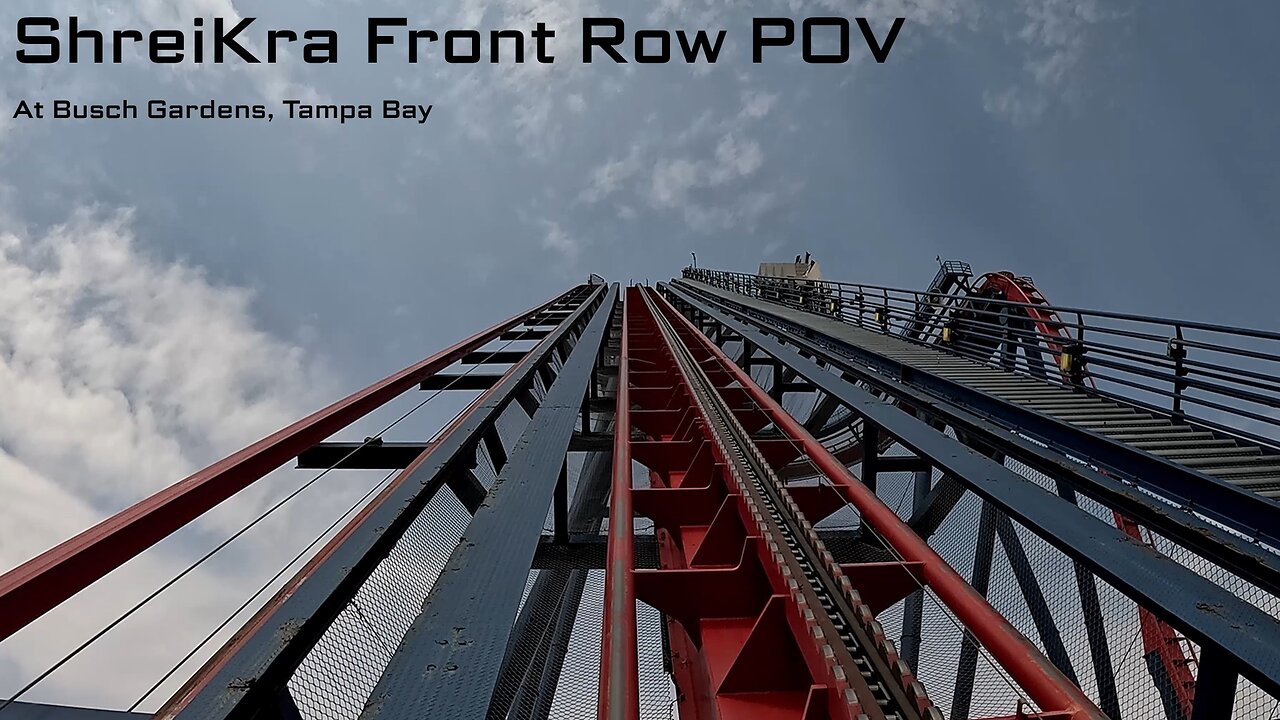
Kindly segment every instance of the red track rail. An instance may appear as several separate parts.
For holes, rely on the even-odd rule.
[[[749,533],[750,519],[729,510],[724,468],[683,383],[657,333],[635,321],[639,312],[628,314],[632,369],[629,374],[632,424],[652,439],[630,442],[631,455],[651,469],[652,488],[632,492],[635,511],[656,521],[662,571],[634,571],[638,596],[671,616],[672,664],[680,694],[680,716],[703,718],[839,718],[849,711],[839,680],[833,676],[784,588],[779,589],[768,550]],[[841,498],[833,507],[830,498],[791,493],[811,522],[848,502],[903,561],[899,563],[840,567],[868,606],[878,613],[925,582],[1041,709],[1040,718],[1105,719],[1093,703],[890,509],[711,342],[655,293],[644,292],[669,319],[746,430],[759,429],[771,421],[787,439],[755,442],[775,470],[804,453],[826,477]],[[880,637],[876,640],[909,682],[910,670],[898,663],[895,650]],[[634,306],[641,293],[632,290],[628,298]]]
[[[632,491],[630,367],[631,348],[629,339],[633,326],[631,315],[642,311],[638,288],[628,288],[624,300],[623,321],[616,395],[612,478],[605,586],[605,599],[598,709],[599,720],[636,720],[639,715],[636,603],[634,580],[634,540]]]
[[[772,554],[756,528],[743,495],[735,491],[724,449],[715,442],[685,376],[658,328],[644,291],[632,289],[628,296],[626,342],[628,351],[629,422],[649,439],[629,441],[631,455],[650,470],[650,487],[630,492],[637,513],[654,519],[662,570],[636,571],[626,568],[638,596],[667,614],[673,676],[679,692],[680,717],[707,720],[802,720],[808,718],[851,720],[858,715],[838,690],[843,689],[806,625]],[[612,522],[610,566],[616,578],[622,571],[620,541],[631,525],[629,516]],[[604,707],[606,717],[624,717],[628,708]],[[794,458],[794,453],[774,458],[784,463]],[[617,636],[620,630],[609,627],[606,637]],[[614,478],[630,473],[629,463]],[[628,688],[633,678],[618,678]],[[613,518],[620,514],[616,496]],[[605,697],[618,693],[611,686]]]
[[[0,640],[7,638],[124,563],[298,455],[381,406],[564,297],[566,293],[497,324],[353,394],[209,466],[83,532],[0,576]]]

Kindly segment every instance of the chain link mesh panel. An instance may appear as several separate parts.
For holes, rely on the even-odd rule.
[[[460,501],[446,489],[436,494],[387,557],[376,569],[298,668],[288,686],[300,711],[307,720],[333,720],[358,717],[399,642],[413,621],[471,517]]]
[[[1172,718],[1154,678],[1137,604],[1111,585],[1100,580],[1030,530],[991,507],[971,493],[965,494],[929,540],[932,548],[986,596],[991,604],[1059,666],[1105,711],[1117,717],[1140,720]],[[1021,691],[980,648],[966,642],[959,625],[936,599],[924,590],[919,624],[921,639],[917,673],[935,704],[950,718],[982,718],[1008,716],[1016,710]],[[1280,598],[1264,591],[1165,538],[1143,531],[1159,551],[1274,616],[1280,616]],[[1280,701],[1241,678],[1233,716],[1234,720],[1272,720],[1280,716]],[[880,473],[877,482],[877,494],[905,520],[913,513],[911,473]],[[906,601],[884,611],[879,618],[889,635],[902,647]],[[1054,480],[1010,459],[1004,464],[1056,495],[1058,490]],[[1082,496],[1077,501],[1082,510],[1111,526],[1116,521],[1110,510]],[[1199,648],[1180,637],[1177,646],[1194,676]],[[846,526],[857,517],[847,509],[824,522],[823,526]],[[935,471],[931,485],[941,477]]]
[[[304,720],[353,720],[359,716],[368,698],[459,541],[472,515],[446,486],[438,490],[396,544],[299,665],[287,686]],[[503,445],[508,448],[529,423],[529,416],[515,405],[498,416],[495,428]],[[498,474],[482,442],[478,449],[475,477],[487,488]],[[533,390],[538,395],[544,390],[535,382]]]

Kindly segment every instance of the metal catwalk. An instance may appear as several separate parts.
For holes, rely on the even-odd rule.
[[[926,290],[910,290],[689,268],[671,283],[624,289],[594,277],[284,428],[0,576],[0,640],[32,630],[59,605],[246,488],[286,472],[309,479],[120,618],[165,602],[164,590],[332,472],[379,473],[367,494],[195,647],[172,648],[176,664],[161,678],[138,678],[140,698],[124,711],[88,710],[30,701],[45,672],[0,703],[0,720],[157,717],[211,720],[641,718],[800,720],[1280,719],[1280,560],[1279,333],[1052,306],[1029,278],[996,272],[976,278],[964,263],[946,262]],[[464,400],[462,410],[434,434],[395,440],[398,425],[441,395]],[[360,441],[349,435],[386,417],[391,424]]]

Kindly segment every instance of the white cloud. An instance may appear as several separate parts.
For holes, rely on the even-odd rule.
[[[580,193],[580,199],[587,203],[597,202],[617,192],[621,187],[641,170],[641,146],[633,143],[625,156],[611,159],[592,171],[589,185]]]
[[[290,395],[307,398],[308,363],[299,348],[287,346],[253,327],[249,312],[250,295],[242,289],[213,286],[194,268],[159,263],[140,254],[132,235],[129,212],[105,214],[83,211],[38,239],[11,232],[0,237],[0,396],[5,397],[6,412],[0,415],[0,435],[6,448],[41,473],[59,473],[74,490],[92,497],[132,495],[165,485],[231,444],[279,426],[296,417]],[[104,473],[120,482],[104,488],[100,478]]]
[[[997,92],[984,92],[983,105],[987,112],[1006,118],[1015,124],[1027,124],[1039,119],[1055,103],[1072,98],[1079,90],[1076,74],[1085,57],[1093,33],[1101,23],[1121,17],[1127,11],[1115,5],[1104,6],[1096,0],[1021,0],[1019,12],[1015,13],[1013,38],[1024,47],[1025,55],[1023,70],[1027,82],[1009,86]]]
[[[762,118],[769,114],[779,97],[778,93],[769,93],[756,90],[744,93],[742,105],[742,115],[747,118],[756,119]]]
[[[778,205],[793,183],[771,179],[757,182],[757,177],[766,160],[760,144],[737,129],[741,124],[733,121],[707,152],[710,137],[676,149],[679,155],[661,157],[654,164],[647,193],[649,204],[657,209],[675,211],[694,229],[705,231],[739,228],[751,229],[764,214]]]
[[[702,166],[684,158],[658,160],[652,175],[650,194],[652,202],[659,207],[670,208],[679,207],[689,202],[688,193],[704,181],[700,178]]]
[[[715,156],[718,166],[711,171],[710,177],[712,184],[722,184],[736,179],[749,177],[759,170],[764,161],[763,151],[758,142],[749,138],[744,138],[733,132],[722,137],[716,147]]]
[[[582,17],[618,15],[616,6],[599,0],[489,0],[483,3],[466,2],[436,3],[433,20],[459,27],[494,27],[531,28],[540,20],[556,32],[553,45],[556,62],[548,64],[533,62],[475,67],[465,71],[458,65],[440,73],[441,80],[447,78],[446,103],[454,107],[462,131],[477,141],[490,141],[513,130],[522,150],[534,158],[552,159],[567,137],[566,125],[595,104],[608,102],[645,73],[632,65],[613,67],[611,63],[582,64],[582,35],[580,27]],[[916,26],[940,30],[979,16],[976,0],[876,0],[852,4],[842,0],[802,3],[792,0],[777,0],[765,3],[757,15],[771,12],[797,14],[832,14],[870,17],[882,34],[895,17],[904,16]],[[713,31],[728,27],[732,19],[744,17],[741,7],[723,0],[663,0],[650,6],[645,13],[625,13],[629,32],[640,26]],[[779,98],[774,94],[757,92],[744,99],[744,117],[758,119],[766,116]],[[717,66],[701,63],[686,67],[692,77],[699,77],[727,64],[728,48]],[[566,103],[572,112],[566,114],[559,104]],[[741,46],[749,40],[730,38]]]
[[[199,269],[150,257],[138,247],[128,211],[79,210],[64,224],[39,232],[0,220],[0,482],[0,569],[8,569],[216,459],[291,422],[336,394],[326,373],[299,348],[255,328],[248,291],[213,284]],[[290,557],[317,530],[342,512],[360,487],[346,484],[304,497],[231,547],[239,565],[207,564],[77,660],[42,684],[32,697],[103,706],[125,706]],[[183,533],[134,560],[0,645],[0,694],[7,695],[303,480],[282,470],[217,509]]]
[[[542,241],[542,246],[559,254],[566,260],[571,263],[576,260],[581,250],[581,245],[579,241],[564,230],[559,223],[544,220],[543,224],[546,231]]]
[[[696,191],[721,186],[751,177],[760,169],[764,161],[763,151],[756,141],[730,133],[721,137],[711,156],[700,160],[692,160],[686,157],[664,158],[657,161],[652,172],[649,194],[651,203],[656,207],[689,210],[696,204],[693,195]]]
[[[552,63],[538,63],[528,56],[523,64],[478,65],[464,72],[461,65],[438,71],[442,80],[448,78],[445,99],[457,115],[461,129],[474,140],[487,141],[512,131],[526,155],[537,158],[550,158],[563,140],[565,111],[559,104],[565,102],[572,111],[569,116],[578,116],[577,107],[588,108],[594,95],[596,76],[592,66],[581,63],[581,18],[603,14],[602,5],[596,0],[493,0],[487,3],[459,2],[435,6],[437,19],[454,27],[499,27],[532,29],[541,21],[556,34],[549,47],[556,60]],[[502,119],[509,122],[511,127],[503,127]]]
[[[1015,125],[1026,125],[1040,118],[1049,106],[1049,101],[1044,93],[1030,92],[1014,86],[1010,86],[999,92],[988,91],[983,94],[983,108],[988,113],[1006,118]]]
[[[681,132],[641,133],[624,155],[611,158],[591,171],[586,187],[578,194],[578,201],[589,205],[617,196],[619,220],[638,218],[636,203],[676,215],[696,230],[705,231],[753,227],[764,214],[774,209],[795,190],[796,182],[783,178],[766,177],[760,172],[767,160],[762,144],[751,135],[761,121],[771,112],[779,96],[752,88],[742,92],[740,106],[723,112],[701,111]]]

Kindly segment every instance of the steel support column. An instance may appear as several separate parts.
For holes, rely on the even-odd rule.
[[[989,503],[983,501],[977,532],[971,584],[974,590],[984,598],[988,596],[995,541],[995,520],[996,512]],[[951,718],[970,718],[970,713],[973,687],[975,683],[979,645],[971,633],[965,632],[963,636],[956,674],[951,713]]]
[[[563,654],[587,577],[586,568],[566,569],[553,567],[540,572],[528,594],[514,627],[488,713],[489,720],[500,720],[507,717],[510,710],[520,703],[515,699],[529,689],[536,678],[549,674],[546,668],[562,664]],[[612,461],[612,451],[591,453],[585,461],[579,477],[570,516],[570,529],[575,532],[598,533],[604,515]],[[559,619],[568,618],[567,627]],[[554,611],[562,599],[567,601]]]
[[[1101,709],[1113,720],[1122,720],[1119,696],[1117,690],[1113,661],[1094,575],[1078,561],[1073,560],[1072,565],[1090,650],[1090,655]],[[1065,483],[1055,481],[1059,495],[1072,504],[1078,505],[1078,499],[1073,489]]]
[[[900,654],[909,667],[918,668],[924,604],[924,589],[914,592],[905,599],[903,611],[903,626],[900,645]],[[919,471],[913,474],[913,488],[912,511],[913,515],[920,509],[930,491],[931,471]]]
[[[402,639],[361,715],[362,720],[405,720],[422,717],[484,720],[542,529],[583,402],[587,399],[591,374],[603,344],[618,292],[614,285],[594,313],[549,391],[470,524],[423,606],[423,610]]]
[[[1228,658],[1217,652],[1207,651],[1203,653],[1196,685],[1195,700],[1190,720],[1217,720],[1231,716],[1236,693],[1239,675],[1238,666]]]
[[[996,522],[997,535],[1004,549],[1014,575],[1046,653],[1053,663],[1078,686],[1079,681],[1057,625],[1020,539],[1012,522],[1007,515],[999,512]]]

